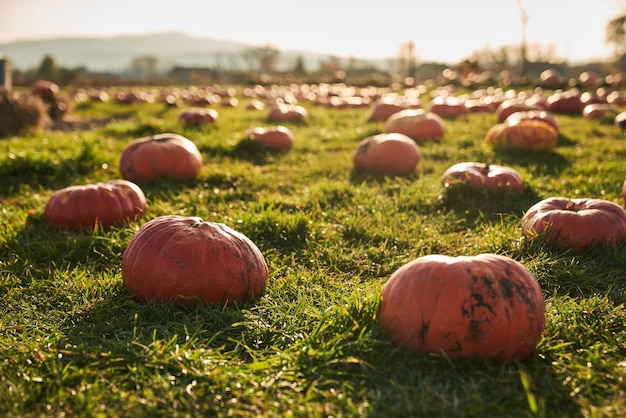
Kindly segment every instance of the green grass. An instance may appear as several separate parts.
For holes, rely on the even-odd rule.
[[[503,151],[486,146],[481,139],[496,121],[495,114],[474,114],[446,121],[446,135],[441,143],[420,143],[422,159],[414,175],[386,177],[353,172],[350,156],[362,138],[382,131],[385,125],[368,121],[369,109],[331,109],[304,102],[311,115],[306,123],[286,124],[296,135],[295,146],[287,153],[264,153],[241,141],[246,128],[268,124],[265,112],[245,111],[245,99],[238,108],[218,108],[220,118],[216,126],[193,128],[181,126],[176,119],[180,109],[151,104],[90,103],[74,106],[75,127],[1,139],[0,149],[0,414],[7,416],[241,416],[505,417],[626,416],[626,247],[589,249],[581,254],[561,252],[524,240],[519,218],[533,203],[550,196],[603,198],[622,205],[621,187],[626,177],[626,139],[610,123],[560,115],[561,136],[554,152]],[[403,264],[424,254],[475,255],[486,252],[504,254],[526,265],[542,285],[547,305],[547,321],[543,338],[531,356],[519,364],[498,364],[477,360],[456,360],[404,352],[392,346],[375,320],[381,289],[390,275]],[[184,308],[134,301],[122,284],[120,266],[124,248],[141,224],[158,215],[191,215],[229,225],[255,241],[268,262],[270,277],[265,295],[255,303],[226,309],[203,307]],[[133,138],[164,132],[178,132],[194,141],[203,154],[204,166],[199,178],[187,184],[166,180],[143,186],[149,206],[145,218],[124,226],[75,233],[53,230],[43,220],[43,207],[53,191],[66,186],[118,178],[117,165],[122,148]],[[502,163],[518,169],[526,181],[526,191],[519,196],[445,190],[440,183],[442,171],[461,160]]]

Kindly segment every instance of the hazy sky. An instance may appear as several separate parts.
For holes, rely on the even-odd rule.
[[[357,57],[387,57],[396,55],[401,43],[414,40],[418,59],[453,62],[469,56],[474,50],[489,46],[519,44],[522,34],[521,16],[516,0],[382,0],[378,1],[320,0],[306,1],[284,0],[0,0],[0,43],[47,37],[92,35],[105,36],[175,30],[193,35],[241,41],[255,45],[271,44],[282,49],[297,49]],[[554,47],[557,56],[575,61],[608,56],[611,51],[604,41],[606,22],[625,10],[626,0],[520,0],[528,15],[527,40]]]

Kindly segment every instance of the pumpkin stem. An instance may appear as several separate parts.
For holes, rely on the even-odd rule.
[[[481,174],[486,175],[488,174],[490,170],[490,166],[487,162],[481,170]]]
[[[576,203],[571,200],[569,200],[566,205],[565,208],[565,210],[574,211],[576,211]]]

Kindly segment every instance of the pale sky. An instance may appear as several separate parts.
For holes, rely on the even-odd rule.
[[[518,45],[523,33],[517,0],[381,0],[377,1],[317,0],[305,2],[294,0],[42,0],[0,0],[0,43],[49,37],[94,35],[107,37],[115,35],[170,31],[182,31],[194,36],[206,36],[219,39],[242,41],[254,45],[270,44],[281,49],[294,49],[365,58],[395,57],[401,44],[411,40],[415,42],[418,60],[456,62],[469,56],[473,51],[487,46]],[[529,43],[537,42],[554,48],[557,56],[570,62],[607,57],[612,50],[605,44],[605,28],[608,21],[626,10],[626,0],[520,0],[528,16],[526,35]]]

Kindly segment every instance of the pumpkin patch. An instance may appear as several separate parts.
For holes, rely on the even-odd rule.
[[[378,318],[383,329],[395,345],[409,351],[442,355],[454,358],[480,358],[511,362],[521,361],[533,351],[541,338],[545,322],[545,304],[541,288],[532,274],[520,263],[510,258],[494,254],[453,257],[435,254],[418,258],[404,265],[394,272],[383,287]]]

